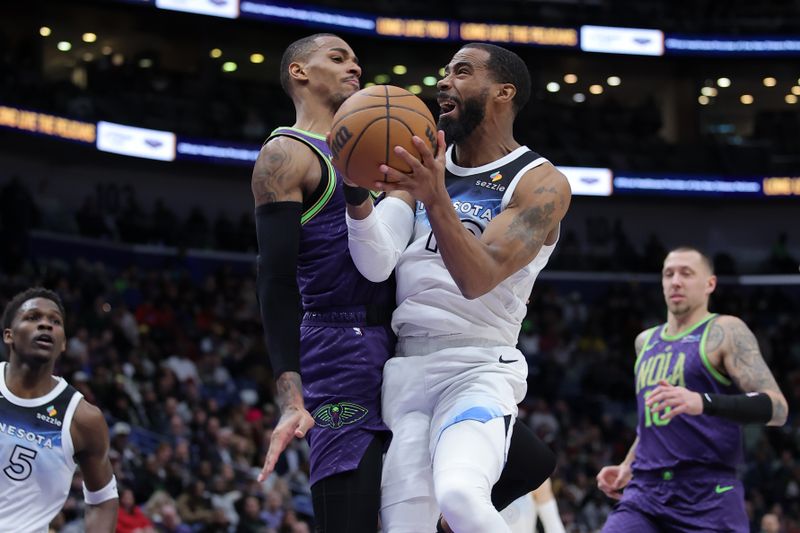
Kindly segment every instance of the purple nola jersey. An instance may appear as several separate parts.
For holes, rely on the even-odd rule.
[[[636,360],[635,367],[639,443],[637,447],[633,466],[634,470],[654,470],[686,465],[707,465],[713,468],[735,468],[743,459],[741,426],[737,423],[716,417],[703,415],[698,416],[680,415],[670,420],[663,420],[660,413],[652,411],[644,402],[662,379],[676,386],[682,386],[699,393],[736,394],[742,393],[730,380],[711,365],[705,351],[706,339],[716,315],[711,314],[683,333],[673,336],[666,335],[666,324],[652,328],[648,333],[643,347]]]
[[[290,127],[282,127],[274,130],[266,142],[280,135],[298,140],[310,148],[319,158],[323,171],[320,185],[308,205],[304,202],[301,220],[302,228],[298,264],[297,278],[304,310],[326,309],[367,305],[394,306],[394,291],[392,283],[372,283],[361,275],[353,263],[348,247],[348,233],[345,216],[346,205],[342,189],[343,185],[342,179],[331,163],[331,151],[322,135]]]

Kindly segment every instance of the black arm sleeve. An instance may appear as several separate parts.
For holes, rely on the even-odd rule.
[[[732,395],[707,393],[702,393],[704,414],[727,419],[742,424],[767,424],[772,418],[773,412],[772,401],[769,395],[762,393],[752,393]]]
[[[266,344],[275,378],[287,371],[300,372],[299,358],[300,314],[301,310],[299,290],[296,277],[301,227],[300,223],[302,206],[300,202],[276,202],[258,206],[255,211],[255,217],[259,255],[258,259],[257,292]]]

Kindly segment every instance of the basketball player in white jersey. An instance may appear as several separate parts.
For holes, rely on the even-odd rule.
[[[553,494],[551,482],[549,478],[536,490],[516,500],[500,513],[513,533],[536,533],[537,520],[542,523],[545,533],[565,533],[565,528],[559,514],[557,504]]]
[[[369,202],[348,207],[351,254],[360,272],[373,281],[387,278],[396,265],[397,305],[391,325],[398,336],[396,356],[385,364],[382,402],[384,419],[394,434],[384,463],[381,510],[382,523],[385,533],[420,533],[434,530],[440,508],[451,529],[460,533],[511,532],[490,500],[491,489],[502,471],[517,409],[526,392],[527,365],[524,356],[515,348],[528,297],[537,276],[547,262],[557,242],[560,222],[571,203],[568,181],[550,162],[514,140],[512,122],[530,95],[530,76],[524,63],[516,54],[495,45],[467,44],[456,53],[439,83],[440,131],[435,155],[417,138],[413,141],[422,158],[422,163],[399,146],[394,150],[413,169],[408,175],[381,164],[388,181],[375,183],[375,189],[394,193],[373,210]],[[445,136],[452,145],[445,151]]]
[[[116,483],[108,456],[109,444],[108,428],[101,411],[84,400],[82,395],[61,378],[52,375],[56,359],[66,348],[63,305],[57,293],[41,288],[31,288],[14,296],[7,305],[2,316],[3,340],[8,352],[9,361],[0,363],[0,530],[4,533],[46,533],[50,522],[60,511],[68,495],[76,466],[80,466],[84,481],[84,496],[86,504],[85,529],[86,533],[107,533],[115,531],[118,503]]]

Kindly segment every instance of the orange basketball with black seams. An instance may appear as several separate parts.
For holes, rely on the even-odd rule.
[[[351,181],[365,188],[373,188],[376,181],[388,181],[386,176],[379,171],[379,165],[384,164],[403,172],[411,172],[410,168],[394,151],[394,146],[401,146],[419,159],[419,153],[412,143],[412,135],[418,135],[435,154],[437,126],[430,111],[423,101],[408,91],[399,87],[387,85],[377,85],[358,91],[345,101],[334,116],[329,141],[332,154],[332,162],[336,169]]]

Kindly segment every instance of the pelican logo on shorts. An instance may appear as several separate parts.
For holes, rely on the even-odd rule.
[[[324,428],[339,429],[345,425],[349,425],[357,422],[365,417],[369,411],[365,408],[357,404],[350,402],[333,403],[325,404],[318,408],[312,415],[317,425]]]
[[[57,426],[62,426],[62,422],[59,420],[51,417],[55,417],[58,413],[53,404],[46,408],[47,412],[47,415],[40,413],[36,413],[36,418]]]
[[[346,126],[341,126],[343,127],[338,128],[331,140],[331,151],[334,159],[338,159],[338,154],[345,146],[349,140],[353,137],[352,133],[348,130]]]

